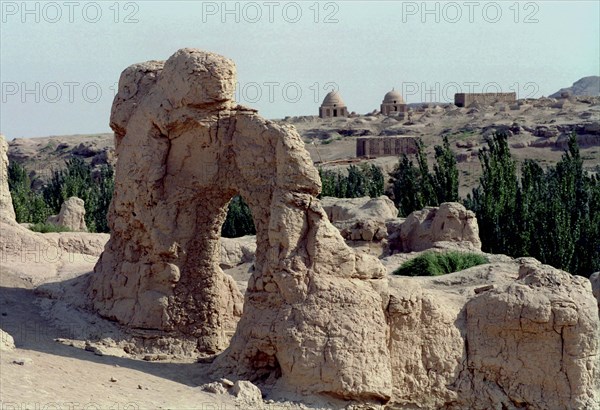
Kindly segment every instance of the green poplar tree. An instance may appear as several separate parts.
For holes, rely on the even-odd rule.
[[[16,162],[11,162],[8,167],[8,183],[17,222],[22,223],[43,223],[51,213],[50,209],[46,204],[42,196],[33,191],[30,178],[25,168]]]
[[[434,173],[433,178],[438,204],[445,202],[455,202],[459,200],[459,195],[458,191],[459,185],[458,173],[456,157],[450,148],[448,138],[446,135],[443,140],[443,146],[434,146],[436,163],[434,166]]]
[[[477,214],[482,247],[486,252],[495,253],[509,253],[518,252],[518,236],[516,232],[515,219],[518,182],[515,163],[511,155],[508,144],[508,137],[504,134],[497,134],[488,140],[488,147],[480,150],[479,157],[483,172],[479,186],[475,188],[465,201],[466,206]]]

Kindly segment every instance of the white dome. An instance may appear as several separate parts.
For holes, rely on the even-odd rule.
[[[402,95],[398,92],[393,89],[384,95],[383,103],[404,104],[404,101]]]
[[[332,106],[337,105],[335,106],[342,107],[346,105],[337,91],[330,91],[325,97],[323,101],[322,106]]]

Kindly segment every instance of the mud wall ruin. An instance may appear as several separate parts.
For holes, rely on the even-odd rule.
[[[359,137],[356,141],[356,156],[361,157],[400,156],[404,154],[413,154],[417,152],[417,137],[397,136],[389,136],[387,137]]]
[[[456,93],[454,99],[454,104],[459,107],[467,107],[476,102],[482,105],[492,105],[495,103],[500,102],[512,104],[516,102],[516,95],[515,91],[510,93]]]
[[[198,352],[216,352],[225,348],[242,312],[242,298],[233,281],[220,270],[220,231],[231,197],[241,193],[251,208],[257,231],[256,269],[248,285],[243,313],[227,354],[237,371],[251,376],[278,371],[307,390],[331,392],[344,397],[374,397],[388,400],[392,388],[383,301],[377,289],[383,285],[385,270],[376,258],[353,252],[329,221],[317,198],[321,181],[298,133],[291,127],[281,127],[256,115],[256,111],[235,105],[233,99],[236,71],[232,61],[216,54],[183,48],[164,63],[154,61],[131,66],[122,73],[111,113],[111,126],[115,132],[117,161],[114,195],[109,218],[111,237],[92,277],[88,293],[97,312],[132,328],[165,332],[196,340]],[[308,358],[306,345],[314,346]]]
[[[111,237],[91,276],[87,293],[96,311],[130,328],[187,340],[196,352],[222,352],[212,366],[215,374],[251,380],[273,380],[303,393],[324,393],[338,398],[444,408],[587,408],[598,403],[599,318],[589,281],[528,261],[506,285],[474,293],[473,280],[480,285],[494,277],[496,265],[483,266],[478,274],[435,278],[434,288],[427,290],[414,281],[388,279],[380,260],[349,248],[317,199],[321,182],[301,139],[293,127],[277,125],[234,103],[235,66],[230,59],[195,49],[181,49],[165,62],[152,61],[131,66],[122,73],[110,116],[118,155],[114,195],[109,214]],[[251,208],[257,231],[256,266],[243,301],[234,281],[220,269],[220,231],[230,198],[241,193]]]

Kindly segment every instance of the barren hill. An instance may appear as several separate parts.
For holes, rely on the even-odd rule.
[[[549,96],[552,98],[560,98],[563,93],[568,93],[573,96],[600,96],[600,76],[587,76],[589,77],[584,77],[573,83],[571,87],[561,89],[555,93]]]
[[[8,155],[10,162],[17,162],[29,170],[31,179],[38,178],[46,181],[51,175],[53,171],[63,168],[67,160],[74,157],[80,158],[96,167],[102,164],[114,164],[114,144],[112,132],[103,134],[54,136],[35,138],[16,138],[9,142],[9,150]]]

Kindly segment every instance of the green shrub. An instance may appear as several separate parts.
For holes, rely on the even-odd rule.
[[[50,223],[40,223],[42,222],[31,225],[29,229],[32,231],[41,233],[62,232],[71,232],[71,229],[68,228],[63,226]]]
[[[8,183],[11,194],[13,207],[15,211],[16,221],[20,223],[33,223],[44,222],[51,213],[51,209],[46,204],[42,195],[33,191],[31,181],[25,168],[16,162],[11,162],[8,167]]]
[[[89,232],[109,232],[107,217],[108,208],[111,201],[114,188],[114,171],[110,165],[102,165],[98,171],[94,173],[91,165],[86,163],[80,158],[75,157],[68,160],[64,169],[54,171],[50,181],[44,185],[42,192],[45,202],[53,214],[58,214],[62,204],[68,197],[75,196],[84,200],[86,213],[85,219]]]
[[[54,171],[50,180],[42,187],[41,192],[37,192],[32,189],[33,184],[25,168],[16,162],[10,162],[8,169],[8,181],[17,222],[38,224],[42,227],[48,216],[59,213],[62,203],[71,196],[75,196],[84,200],[86,213],[85,219],[89,232],[109,232],[107,214],[114,187],[114,171],[110,165],[102,165],[94,172],[93,166],[76,157],[68,160],[64,169]],[[57,232],[55,229],[45,232]]]
[[[475,266],[488,263],[487,258],[481,254],[452,251],[442,253],[429,251],[403,264],[392,274],[406,276],[437,276],[459,271]]]

